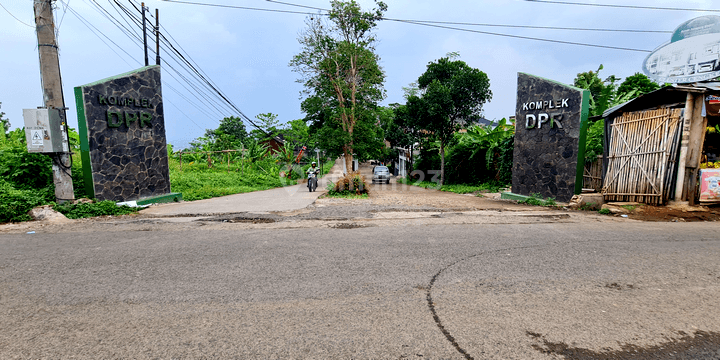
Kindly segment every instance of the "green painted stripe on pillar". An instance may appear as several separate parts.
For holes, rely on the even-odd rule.
[[[87,197],[91,199],[95,198],[94,183],[92,175],[92,166],[89,149],[89,141],[87,125],[82,88],[83,87],[75,87],[74,90],[76,105],[80,143],[81,158],[85,192]]]
[[[579,133],[578,153],[575,186],[574,193],[579,196],[582,192],[584,177],[585,155],[586,149],[587,131],[589,127],[590,90],[583,90],[582,95],[581,119],[580,135]]]

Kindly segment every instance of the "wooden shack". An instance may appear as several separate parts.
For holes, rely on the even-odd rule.
[[[694,206],[698,199],[699,171],[702,163],[718,161],[720,134],[707,130],[720,124],[720,110],[710,111],[715,95],[720,95],[720,83],[707,82],[687,85],[669,85],[606,111],[603,115],[605,122],[604,153],[602,167],[602,193],[606,201],[628,201],[659,205],[674,201],[685,201]],[[720,96],[717,102],[720,106]]]

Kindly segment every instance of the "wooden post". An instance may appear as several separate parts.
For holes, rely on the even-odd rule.
[[[231,172],[230,171],[230,154],[231,153],[227,152],[227,173]]]
[[[209,152],[207,152],[207,164],[208,168],[211,168],[212,167],[211,158],[211,153]]]
[[[704,101],[704,93],[695,97],[695,101],[688,145],[687,159],[686,161],[685,190],[690,205],[695,205],[695,201],[697,182],[697,178],[699,170],[699,165],[701,161],[704,141],[704,136],[706,132],[707,122],[707,118],[702,116],[702,109]]]
[[[685,180],[685,171],[689,141],[690,133],[690,126],[693,118],[694,100],[695,96],[691,93],[687,94],[685,110],[682,126],[681,143],[677,176],[675,194],[675,201],[682,201],[683,197]]]

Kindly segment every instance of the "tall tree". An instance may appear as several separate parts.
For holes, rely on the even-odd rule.
[[[622,94],[629,93],[634,90],[636,91],[635,96],[639,96],[653,91],[659,89],[660,86],[654,82],[645,75],[641,73],[635,73],[635,74],[626,78],[620,85],[617,89],[617,94]]]
[[[440,186],[445,182],[445,148],[455,140],[454,133],[464,126],[468,125],[481,115],[483,105],[492,98],[489,80],[485,73],[460,60],[456,60],[457,54],[447,54],[449,56],[428,64],[426,72],[418,78],[418,85],[422,96],[409,95],[407,104],[410,117],[416,119],[418,126],[429,132],[440,144],[441,169]]]
[[[309,136],[308,125],[304,119],[296,119],[288,122],[284,131],[285,135],[285,139],[293,143],[303,145],[310,145],[309,142],[310,141]]]
[[[248,134],[244,123],[242,119],[238,117],[231,116],[222,119],[219,126],[217,130],[218,130],[225,134],[232,136],[236,140],[241,142],[244,141]]]
[[[280,129],[280,125],[277,114],[269,113],[262,113],[255,116],[258,121],[260,129],[253,129],[251,132],[252,136],[258,141],[262,142],[263,141],[269,140],[279,135],[281,131]]]
[[[321,16],[310,16],[306,22],[307,27],[298,39],[303,50],[292,59],[290,66],[302,76],[298,81],[304,84],[307,97],[303,102],[302,109],[308,115],[306,119],[313,122],[322,146],[332,155],[345,154],[346,167],[350,170],[354,152],[360,157],[367,156],[367,150],[377,145],[378,135],[370,125],[373,121],[372,110],[384,97],[384,73],[378,64],[379,58],[375,51],[376,36],[372,32],[388,7],[385,3],[376,1],[376,8],[368,12],[362,11],[358,3],[354,0],[345,1],[333,0],[327,22]]]

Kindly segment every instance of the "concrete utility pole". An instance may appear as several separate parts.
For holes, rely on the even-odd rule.
[[[156,7],[155,13],[156,23],[155,27],[156,37],[156,65],[160,65],[161,64],[160,53],[160,40],[159,15],[159,11]]]
[[[145,66],[149,65],[148,57],[147,38],[146,17],[145,13],[147,9],[145,6],[144,2],[141,3],[142,17],[143,41],[144,55],[144,62]]]
[[[53,0],[34,0],[34,8],[40,65],[44,104],[47,109],[59,111],[63,133],[67,141],[67,124],[66,109],[64,101],[59,63],[57,42],[55,36],[55,30],[52,5]],[[52,166],[56,200],[60,203],[74,200],[74,195],[71,172],[71,160],[69,149],[65,149],[65,152],[50,155],[53,161]]]

